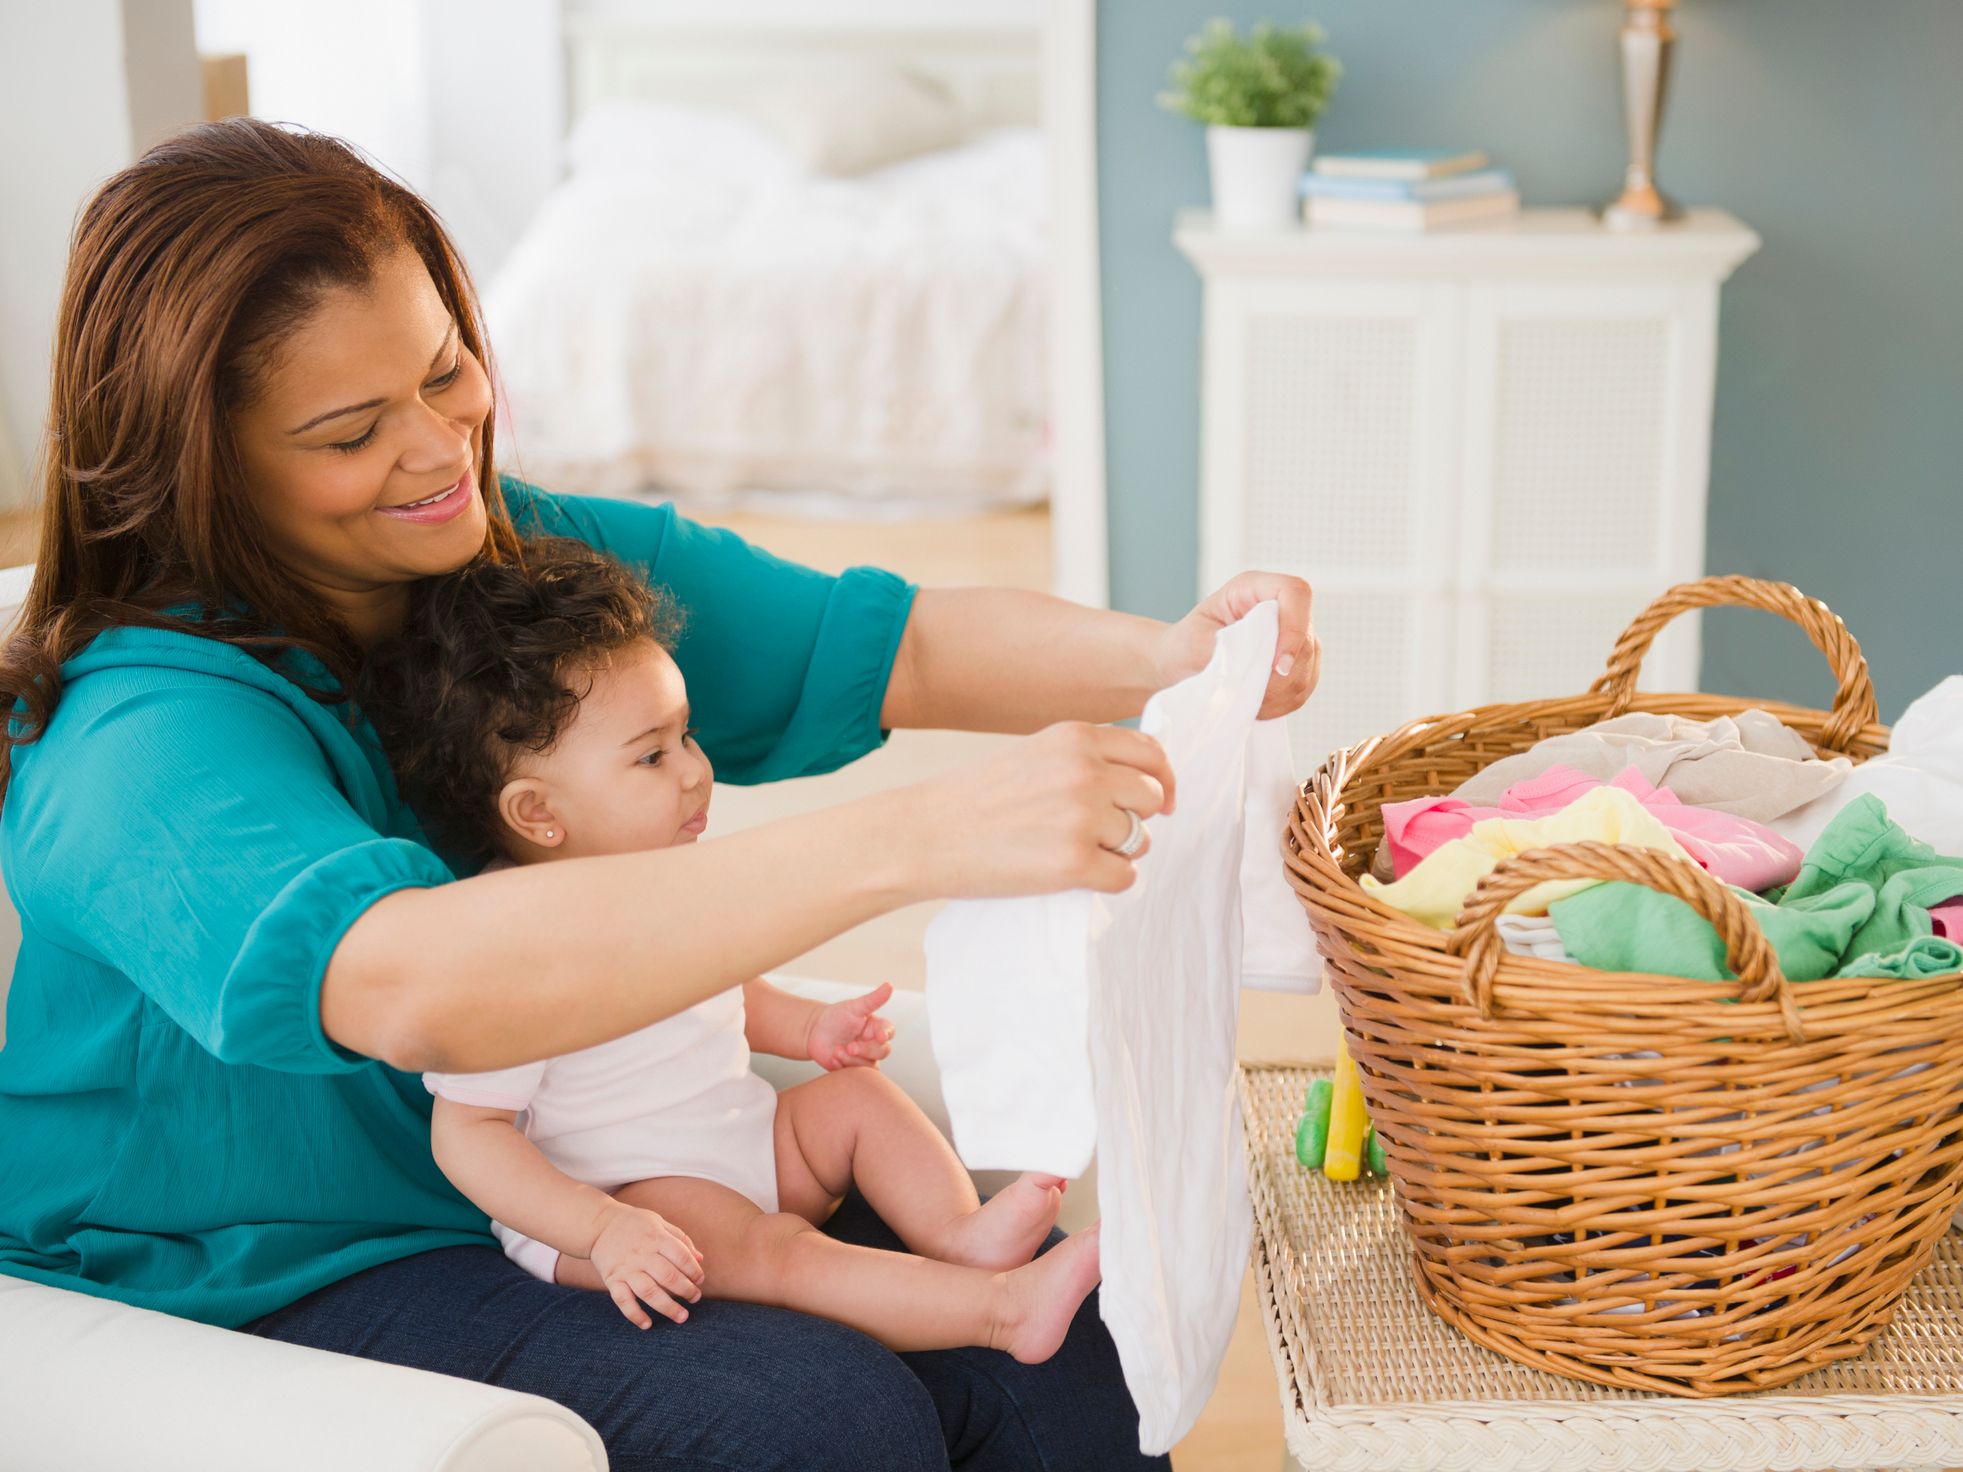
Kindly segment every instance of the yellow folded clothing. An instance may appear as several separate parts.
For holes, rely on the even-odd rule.
[[[1503,859],[1534,848],[1591,840],[1670,853],[1688,863],[1695,862],[1664,825],[1627,791],[1612,786],[1591,790],[1552,816],[1532,819],[1495,818],[1476,822],[1467,836],[1447,842],[1420,861],[1401,880],[1386,884],[1367,874],[1360,882],[1370,894],[1428,926],[1450,930],[1472,889]],[[1524,892],[1505,907],[1508,914],[1544,914],[1550,904],[1600,881],[1578,879],[1544,882]]]

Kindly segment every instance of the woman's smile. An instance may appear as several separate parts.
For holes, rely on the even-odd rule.
[[[423,499],[392,506],[377,506],[378,513],[400,520],[422,524],[436,524],[448,522],[468,508],[476,491],[471,469],[467,468],[457,481],[444,490]]]

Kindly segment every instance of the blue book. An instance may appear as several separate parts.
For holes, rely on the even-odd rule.
[[[1431,179],[1396,180],[1333,176],[1315,173],[1306,174],[1301,181],[1301,192],[1306,198],[1384,201],[1428,201],[1465,198],[1505,192],[1514,189],[1513,175],[1504,168]]]
[[[1382,149],[1353,151],[1345,154],[1325,154],[1316,158],[1313,167],[1318,174],[1347,177],[1412,180],[1435,178],[1482,169],[1489,163],[1487,155],[1479,150],[1435,150]]]

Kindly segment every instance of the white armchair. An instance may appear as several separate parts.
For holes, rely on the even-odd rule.
[[[128,1472],[261,1472],[273,1460],[291,1472],[604,1472],[608,1460],[598,1436],[578,1415],[551,1401],[464,1380],[278,1343],[0,1274],[0,1472]],[[884,1011],[897,1028],[886,1070],[946,1129],[921,995],[902,991]],[[843,1000],[862,988],[779,976],[778,985],[827,1000]],[[759,1069],[780,1088],[816,1067],[764,1058]],[[0,966],[10,976],[19,923],[10,905],[0,905],[6,937]]]
[[[0,1274],[0,1472],[127,1472],[257,1472],[273,1463],[294,1472],[604,1472],[608,1459],[598,1436],[579,1416],[551,1401],[450,1377],[268,1341]],[[921,994],[898,991],[884,1012],[897,1028],[885,1070],[947,1130]],[[20,936],[18,915],[0,894],[0,1020]],[[0,570],[0,632],[10,628],[27,589],[29,569]],[[834,1001],[857,994],[863,987],[777,976],[786,988]],[[816,1072],[816,1066],[760,1058],[760,1072],[779,1088]],[[1074,1224],[1095,1213],[1095,1187],[1084,1181],[1068,1198],[1067,1215]]]

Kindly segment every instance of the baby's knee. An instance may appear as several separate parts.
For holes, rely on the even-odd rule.
[[[820,1080],[827,1092],[826,1108],[851,1108],[863,1113],[885,1112],[915,1107],[903,1090],[879,1070],[867,1067],[852,1067],[835,1070]]]
[[[740,1278],[743,1297],[756,1297],[768,1302],[782,1302],[784,1288],[809,1270],[808,1261],[814,1249],[821,1245],[822,1235],[810,1222],[789,1212],[758,1213],[746,1223],[736,1239],[733,1252],[722,1253],[724,1273]]]

